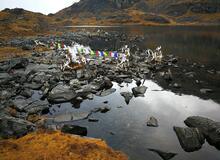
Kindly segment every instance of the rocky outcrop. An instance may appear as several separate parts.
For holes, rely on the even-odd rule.
[[[210,119],[202,117],[196,116],[191,116],[193,117],[188,117],[184,122],[187,126],[191,127],[195,127],[199,129],[203,134],[209,143],[210,144],[214,146],[219,149],[220,149],[220,122],[216,122]]]
[[[201,149],[201,148],[205,141],[205,139],[202,133],[196,128],[188,128],[174,127],[174,130],[176,134],[183,149],[187,152],[191,152]]]

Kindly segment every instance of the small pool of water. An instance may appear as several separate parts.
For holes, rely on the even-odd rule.
[[[55,105],[50,109],[50,114],[55,115],[77,111],[90,111],[94,108],[106,105],[102,102],[108,101],[108,105],[112,109],[106,113],[94,113],[89,117],[99,119],[99,122],[88,122],[88,120],[83,120],[75,122],[70,122],[73,124],[82,126],[88,128],[88,135],[86,136],[104,139],[109,145],[115,149],[121,150],[127,154],[131,160],[160,160],[161,158],[155,153],[148,151],[148,148],[158,149],[179,154],[172,160],[205,160],[209,159],[214,160],[219,160],[220,156],[220,151],[206,142],[203,146],[201,150],[190,153],[185,152],[181,147],[174,131],[173,130],[173,126],[179,126],[183,127],[185,126],[183,122],[188,116],[203,116],[212,119],[216,121],[220,121],[220,105],[211,100],[204,100],[191,95],[178,95],[172,92],[163,90],[159,85],[147,79],[144,84],[148,88],[145,94],[145,97],[139,97],[135,98],[133,97],[128,105],[125,103],[124,99],[120,94],[120,92],[129,91],[135,86],[136,86],[134,82],[130,84],[123,83],[121,88],[116,82],[113,87],[118,90],[114,93],[105,97],[99,97],[95,96],[93,100],[87,100],[83,101],[78,109],[74,108],[72,104],[66,103],[61,104],[61,106]],[[151,115],[157,118],[159,122],[159,127],[155,128],[147,127],[146,122]]]

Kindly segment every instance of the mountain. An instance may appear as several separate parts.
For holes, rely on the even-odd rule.
[[[145,25],[152,24],[152,25],[159,24],[220,24],[220,0],[81,0],[80,2],[76,3],[71,6],[60,11],[53,16],[58,17],[61,19],[69,19],[74,25],[81,24],[143,24]]]
[[[42,14],[40,13],[36,13],[24,10],[25,9],[18,8],[14,8],[16,9],[6,9],[0,12],[0,37],[20,36],[31,35],[36,35],[36,33],[38,33],[47,32],[49,27],[53,22],[53,18],[50,17]]]

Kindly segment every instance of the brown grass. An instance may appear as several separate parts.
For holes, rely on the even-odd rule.
[[[0,61],[8,59],[15,57],[22,56],[26,56],[30,54],[30,51],[25,51],[20,48],[16,47],[1,47],[0,50]]]
[[[26,136],[16,140],[12,139],[8,140],[0,140],[0,159],[3,160],[62,160],[99,160],[97,159],[106,160],[127,160],[127,157],[122,153],[114,150],[108,147],[104,141],[98,139],[84,138],[67,134],[65,134],[58,132],[41,132],[36,133],[32,133]]]

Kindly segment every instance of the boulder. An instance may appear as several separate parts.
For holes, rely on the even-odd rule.
[[[135,97],[141,96],[145,96],[144,95],[147,89],[147,87],[143,86],[139,86],[141,87],[136,87],[132,88],[132,91]]]
[[[3,138],[10,138],[15,137],[17,138],[25,135],[29,132],[33,131],[35,129],[35,125],[29,122],[22,119],[12,117],[4,115],[6,116],[0,116],[0,137]]]
[[[112,89],[106,89],[108,90],[101,91],[96,94],[97,96],[104,97],[109,95],[117,91],[116,90],[115,88],[110,88]]]
[[[193,117],[189,117],[183,122],[189,127],[195,127],[199,129],[203,134],[209,143],[209,144],[214,146],[219,149],[220,149],[220,122],[216,122],[210,119],[204,117],[196,116],[191,116]]]
[[[91,112],[69,112],[71,113],[66,113],[58,115],[57,115],[54,117],[52,119],[54,123],[60,123],[69,122],[81,120],[86,119],[91,115]]]
[[[65,124],[61,129],[62,132],[65,133],[73,134],[83,136],[87,136],[87,128],[85,127],[83,127],[75,125],[71,125]]]
[[[174,127],[174,130],[179,140],[180,144],[185,151],[187,152],[191,152],[201,149],[201,148],[205,141],[205,139],[203,135],[199,130],[198,128],[188,128]]]
[[[148,150],[156,153],[164,160],[169,160],[173,158],[177,155],[177,153],[165,152],[160,150],[154,149],[148,149]]]
[[[70,101],[76,97],[78,95],[72,90],[71,90],[69,86],[61,84],[58,85],[49,92],[48,99],[50,102],[54,103],[58,103]]]
[[[26,68],[26,66],[27,66],[29,62],[27,58],[13,58],[15,59],[11,59],[9,62],[9,66],[8,70],[15,69]]]
[[[158,123],[157,119],[154,117],[150,117],[150,118],[147,122],[147,126],[152,127],[158,127],[159,126]]]
[[[105,113],[111,110],[111,108],[110,107],[106,105],[106,106],[99,107],[92,110],[92,112],[96,112],[94,113],[98,112]]]
[[[123,96],[125,100],[126,104],[130,104],[129,103],[133,96],[133,93],[129,92],[121,92],[121,94],[120,92],[121,96]]]

